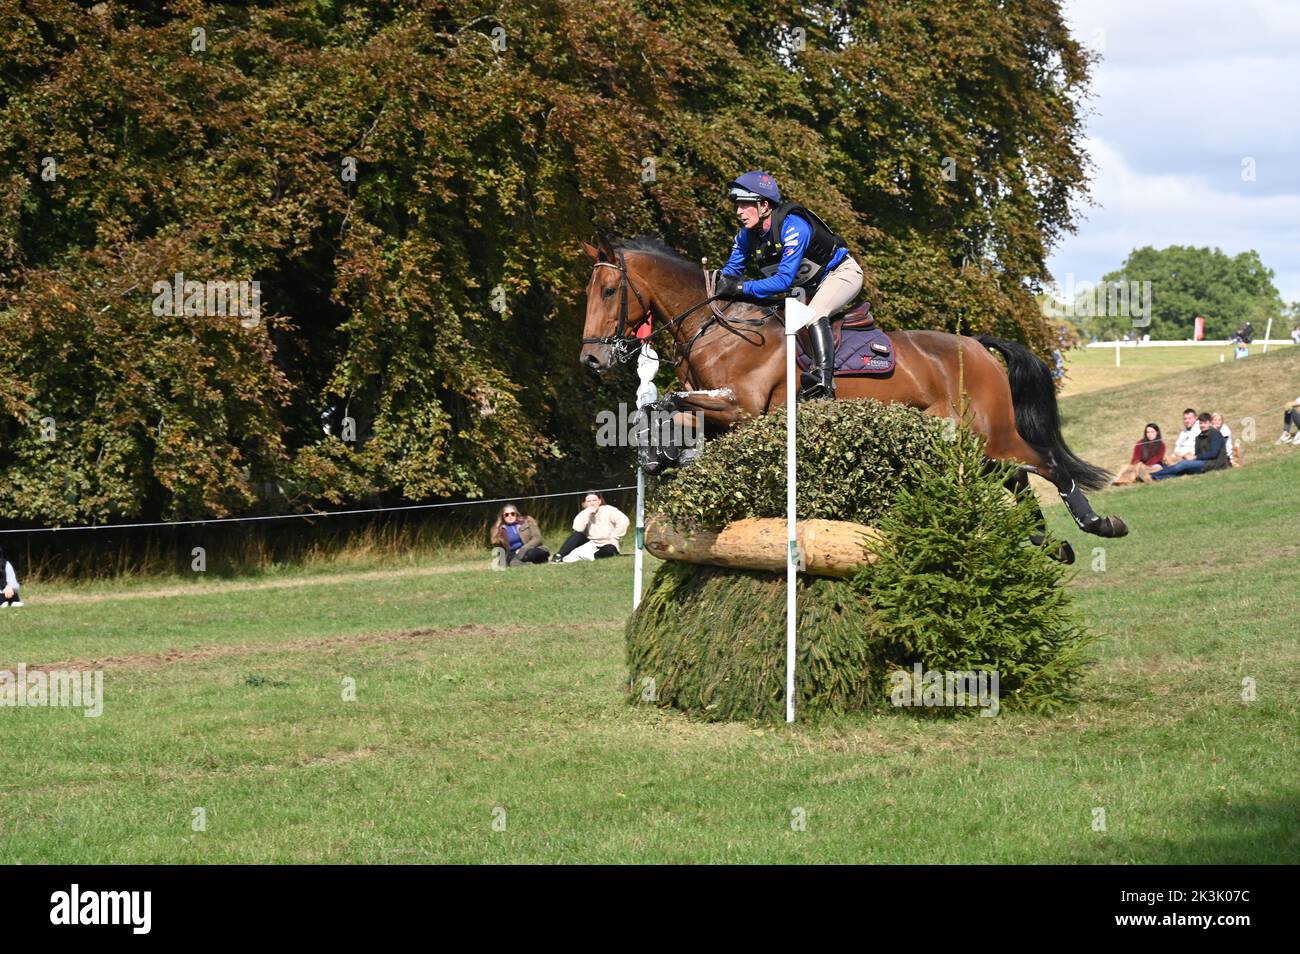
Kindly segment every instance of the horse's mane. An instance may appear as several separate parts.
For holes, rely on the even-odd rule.
[[[615,238],[612,243],[615,250],[640,251],[678,260],[682,260],[684,256],[657,237],[646,235],[642,235],[630,238]]]
[[[697,267],[690,259],[657,237],[646,235],[642,235],[630,238],[620,238],[612,240],[612,245],[615,250],[640,252],[646,253],[678,267]]]

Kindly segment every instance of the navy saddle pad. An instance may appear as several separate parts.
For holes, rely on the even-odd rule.
[[[895,357],[892,345],[886,334],[873,324],[870,328],[840,328],[840,341],[835,355],[834,372],[836,376],[859,376],[882,375],[891,374],[895,366]],[[796,359],[802,371],[809,371],[812,365],[800,336],[795,336],[798,343]]]

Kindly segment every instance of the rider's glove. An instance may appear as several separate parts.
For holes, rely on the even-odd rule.
[[[743,281],[737,276],[719,273],[717,277],[714,291],[716,297],[726,299],[734,299],[743,296]]]

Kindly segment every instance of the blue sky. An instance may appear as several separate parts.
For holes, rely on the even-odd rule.
[[[1275,274],[1274,283],[1286,302],[1300,301],[1300,0],[1065,0],[1064,11],[1076,38],[1103,57],[1094,67],[1088,108],[1086,154],[1093,165],[1091,198],[1096,205],[1078,204],[1079,232],[1062,240],[1048,262],[1057,281],[1094,281],[1119,266],[1133,247],[1177,244],[1216,247],[1231,255],[1254,247]],[[1253,161],[1254,181],[1243,178],[1243,162]]]

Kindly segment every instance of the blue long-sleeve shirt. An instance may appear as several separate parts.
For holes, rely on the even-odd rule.
[[[743,282],[743,293],[750,297],[765,298],[787,293],[793,286],[812,236],[812,225],[800,215],[793,213],[786,216],[782,225],[782,256],[778,269],[772,276]],[[731,275],[742,275],[755,250],[750,245],[749,231],[742,228],[735,237],[729,259],[721,272]],[[836,250],[825,268],[821,269],[808,286],[810,292],[818,286],[825,275],[839,265],[849,253],[846,247]],[[767,237],[770,231],[762,233],[761,239]]]

